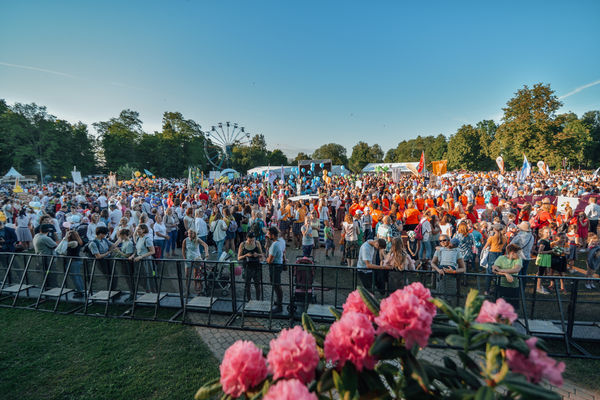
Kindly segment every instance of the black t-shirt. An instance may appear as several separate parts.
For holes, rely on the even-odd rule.
[[[542,251],[546,252],[551,250],[551,246],[549,241],[546,239],[540,239],[538,242],[538,247],[541,246],[543,246]]]

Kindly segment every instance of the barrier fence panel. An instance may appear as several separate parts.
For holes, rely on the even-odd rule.
[[[600,339],[600,293],[585,287],[592,281],[600,287],[600,279],[523,275],[516,278],[516,283],[509,285],[497,276],[483,273],[450,274],[440,275],[431,271],[416,271],[362,270],[356,267],[315,265],[304,260],[284,265],[255,264],[249,265],[232,261],[196,261],[173,259],[99,259],[57,256],[45,256],[22,253],[2,253],[0,257],[0,307],[15,307],[44,311],[108,317],[162,321],[212,327],[276,332],[300,323],[302,313],[306,312],[318,323],[331,323],[334,319],[331,309],[341,311],[347,296],[359,285],[365,286],[379,299],[413,282],[420,282],[431,291],[433,296],[441,298],[453,306],[462,305],[470,289],[479,289],[491,302],[501,297],[513,305],[518,316],[515,326],[523,332],[547,339],[551,353],[558,356],[600,358],[595,345]],[[538,287],[550,288],[548,294],[538,294]]]

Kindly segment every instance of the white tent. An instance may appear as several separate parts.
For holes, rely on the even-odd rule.
[[[14,167],[11,167],[9,171],[4,175],[3,179],[9,180],[13,180],[17,178],[20,179],[26,178],[18,172]]]

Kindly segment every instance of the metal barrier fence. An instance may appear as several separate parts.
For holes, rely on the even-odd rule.
[[[341,310],[348,294],[360,283],[381,297],[417,280],[430,289],[434,296],[443,298],[454,305],[462,305],[470,288],[488,291],[490,301],[500,296],[514,305],[519,317],[516,325],[524,332],[548,339],[553,356],[561,356],[600,359],[600,353],[594,345],[600,341],[600,292],[586,289],[584,283],[593,282],[600,287],[600,279],[550,276],[518,276],[519,288],[508,290],[500,285],[499,276],[471,273],[440,276],[432,271],[408,271],[362,270],[354,267],[301,264],[245,266],[236,262],[194,261],[175,259],[149,259],[136,262],[125,259],[98,259],[58,256],[47,256],[22,253],[0,253],[0,307],[20,308],[67,314],[160,321],[223,328],[275,332],[299,323],[302,313],[307,312],[317,323],[329,323],[334,320],[329,307]],[[548,295],[540,295],[535,291],[537,280],[553,287]],[[566,291],[560,292],[561,283]]]

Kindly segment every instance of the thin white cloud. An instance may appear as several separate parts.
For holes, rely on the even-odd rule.
[[[564,95],[559,97],[559,99],[563,99],[571,96],[583,90],[596,85],[600,84],[600,80],[599,80],[592,82],[582,86],[578,87],[570,92]]]
[[[23,69],[41,72],[57,75],[75,79],[82,79],[78,77],[70,74],[57,71],[41,68],[33,66],[14,64],[3,62],[0,61],[0,65],[1,65],[14,68]]]

